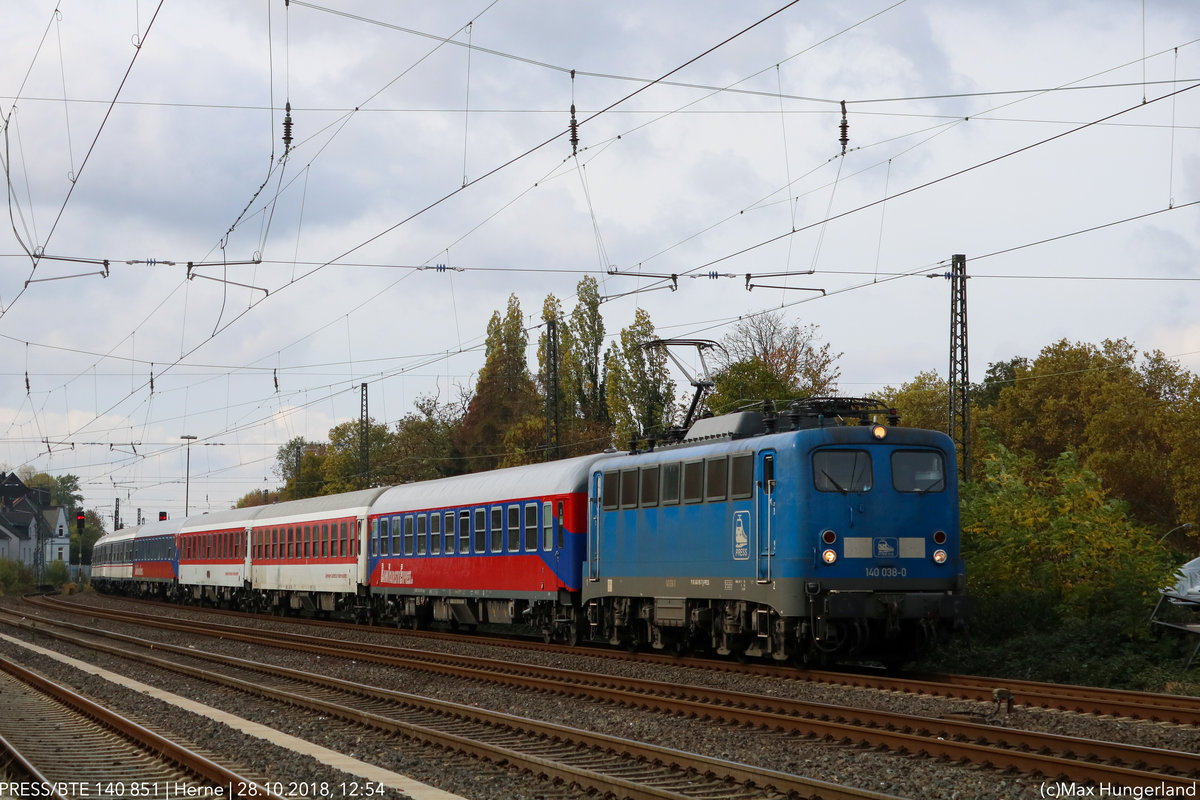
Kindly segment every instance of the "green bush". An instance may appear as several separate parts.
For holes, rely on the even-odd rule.
[[[58,588],[60,588],[69,581],[69,572],[68,565],[62,561],[51,561],[46,565],[44,577],[44,582]]]
[[[29,568],[16,561],[8,559],[0,559],[0,594],[18,594],[24,591],[28,591],[33,585],[34,576]]]

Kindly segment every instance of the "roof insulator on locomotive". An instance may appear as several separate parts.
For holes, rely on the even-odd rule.
[[[763,414],[762,414],[764,430],[765,433],[774,433],[778,422],[778,416],[776,412],[774,403],[768,399],[763,401]]]

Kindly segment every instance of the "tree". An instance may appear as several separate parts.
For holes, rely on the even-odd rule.
[[[475,391],[455,437],[455,445],[468,461],[468,472],[496,468],[505,458],[505,439],[510,428],[520,425],[532,417],[541,417],[542,397],[529,371],[526,360],[528,337],[516,295],[510,295],[505,316],[496,311],[489,322],[485,347],[485,362],[480,372]],[[541,461],[540,455],[533,460]]]
[[[353,420],[338,424],[329,431],[329,445],[323,461],[323,484],[321,494],[330,494],[352,491],[375,486],[399,483],[395,462],[391,457],[394,451],[394,434],[385,424],[375,423],[372,418],[368,418],[367,432],[368,461],[365,474],[362,459],[362,426],[359,420]]]
[[[81,508],[84,501],[80,488],[79,478],[72,474],[53,476],[43,472],[36,473],[26,468],[22,481],[27,487],[43,489],[49,492],[50,498],[50,505],[69,508]]]
[[[638,307],[633,324],[620,331],[619,342],[611,345],[606,355],[607,408],[613,424],[614,444],[623,448],[631,440],[654,434],[662,434],[673,426],[675,387],[667,368],[667,356],[662,347],[648,348],[647,344],[657,338],[648,312]]]
[[[585,275],[577,285],[577,303],[571,313],[569,345],[564,352],[564,364],[567,375],[566,390],[574,396],[574,402],[580,417],[584,422],[608,424],[608,417],[605,386],[603,379],[603,350],[605,334],[604,320],[599,310],[600,300],[598,285],[594,277]]]
[[[1152,530],[1134,520],[1126,503],[1109,497],[1096,473],[1081,466],[1078,457],[1068,450],[1044,467],[1033,455],[1001,447],[987,457],[982,480],[963,486],[962,539],[971,591],[984,603],[1002,603],[1020,593],[1040,607],[1047,627],[1057,617],[1117,620],[1129,636],[1146,636],[1145,619],[1161,585],[1169,585],[1172,561]]]
[[[722,340],[721,347],[714,352],[714,389],[706,404],[715,413],[723,413],[753,402],[770,399],[780,405],[796,398],[835,394],[840,373],[836,363],[842,353],[832,353],[828,343],[820,344],[817,325],[787,325],[781,312],[767,312],[746,317]]]
[[[1104,341],[1099,347],[1062,340],[1043,349],[1033,362],[1013,361],[1013,382],[1001,390],[993,407],[980,409],[980,421],[994,430],[1012,449],[1028,451],[1045,466],[1067,451],[1077,452],[1082,464],[1097,473],[1111,493],[1128,501],[1137,518],[1162,526],[1171,526],[1179,516],[1171,477],[1164,467],[1168,460],[1172,397],[1186,396],[1190,390],[1180,373],[1171,370],[1160,353],[1139,364],[1137,351],[1124,339]]]
[[[277,450],[275,473],[285,484],[279,493],[279,500],[290,500],[318,496],[324,494],[324,461],[326,446],[308,441],[303,437],[295,437]]]
[[[417,411],[405,415],[397,424],[393,438],[391,458],[394,463],[393,474],[397,483],[427,480],[461,473],[461,463],[454,443],[457,430],[466,411],[469,400],[466,396],[460,398],[457,404],[441,404],[436,396],[420,396],[415,403]]]
[[[933,371],[921,372],[913,381],[901,385],[899,389],[885,387],[879,399],[899,413],[902,426],[946,431],[948,423],[948,412],[949,393],[948,382]]]

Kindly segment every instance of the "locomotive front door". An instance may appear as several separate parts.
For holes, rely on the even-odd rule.
[[[587,547],[588,579],[592,581],[599,581],[600,502],[603,495],[603,475],[599,471],[593,474],[591,491],[588,498]]]
[[[774,528],[775,506],[774,494],[776,489],[775,468],[775,451],[762,451],[758,456],[758,473],[761,477],[758,484],[755,532],[756,536],[756,578],[758,583],[769,583],[772,579],[772,561],[774,554]]]

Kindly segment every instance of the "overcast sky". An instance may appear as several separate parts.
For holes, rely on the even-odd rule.
[[[950,284],[941,277],[954,253],[967,255],[970,378],[981,381],[989,363],[1036,354],[1057,339],[1096,343],[1121,336],[1200,371],[1200,6],[1193,0],[851,0],[847,2],[453,2],[113,1],[8,2],[0,32],[0,108],[9,215],[0,244],[0,466],[79,475],[87,505],[109,518],[119,497],[123,519],[184,511],[186,435],[192,436],[188,498],[193,512],[225,509],[251,489],[276,488],[275,451],[295,435],[323,441],[332,425],[359,418],[363,382],[374,419],[394,423],[424,394],[448,399],[473,386],[488,318],[515,292],[532,327],[549,292],[570,311],[581,276],[598,277],[608,333],[615,336],[643,306],[663,337],[722,338],[741,315],[779,308],[789,322],[813,326],[840,357],[841,394],[864,396],[927,372],[948,373]],[[283,145],[285,103],[291,102],[292,148]],[[570,105],[576,104],[578,150],[569,141]],[[844,100],[849,128],[845,153],[838,138]]]

